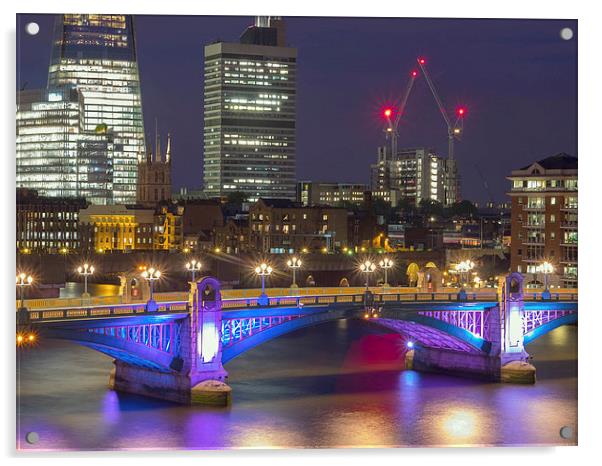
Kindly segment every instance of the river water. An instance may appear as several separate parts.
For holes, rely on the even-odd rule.
[[[577,326],[560,327],[527,347],[538,370],[538,382],[531,386],[497,384],[403,369],[403,343],[400,337],[365,321],[343,320],[300,330],[263,344],[241,355],[226,366],[233,391],[233,405],[228,408],[185,407],[166,402],[107,390],[112,363],[110,358],[94,351],[68,342],[40,341],[37,347],[19,351],[18,448],[43,450],[56,449],[204,449],[227,448],[347,447],[542,445],[576,444],[576,439],[564,440],[559,436],[560,427],[567,425],[577,430]],[[39,440],[34,446],[23,441],[27,432],[38,432]]]

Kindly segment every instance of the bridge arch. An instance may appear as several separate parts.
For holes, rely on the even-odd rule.
[[[227,316],[223,317],[222,336],[223,345],[222,354],[222,363],[225,364],[241,354],[261,344],[296,330],[357,315],[357,308],[336,309],[325,311],[317,309],[312,312],[298,308],[280,309],[277,318],[287,319],[275,325],[271,325],[265,329],[261,328],[262,319],[266,319],[277,316],[245,317],[241,316],[240,320],[245,320],[249,329],[245,336],[241,327],[239,336],[233,336],[234,331],[232,324],[240,318]],[[259,331],[253,333],[253,328],[257,326],[259,321]],[[279,315],[284,311],[288,312],[288,316]],[[243,326],[242,322],[237,324]]]
[[[559,327],[564,325],[568,325],[577,323],[578,319],[577,312],[572,313],[568,314],[549,321],[531,330],[524,335],[524,344],[525,346],[531,343],[535,340],[555,329]]]
[[[44,329],[42,336],[46,338],[64,340],[93,349],[128,364],[161,372],[168,372],[177,368],[175,362],[180,355],[180,322],[128,326],[96,327],[75,329],[71,328],[54,328]]]

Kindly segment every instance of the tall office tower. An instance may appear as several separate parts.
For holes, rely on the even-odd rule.
[[[209,197],[226,196],[234,191],[244,192],[252,202],[260,197],[295,199],[296,107],[296,49],[284,46],[284,26],[281,19],[273,17],[258,17],[254,26],[250,26],[242,35],[239,43],[219,42],[205,46],[204,77],[204,190]]]
[[[84,104],[81,92],[75,88],[61,88],[21,91],[17,93],[16,136],[16,187],[35,189],[41,196],[54,197],[85,197],[89,202],[103,204],[112,197],[112,188],[113,134],[104,127],[92,132],[86,132],[83,127],[82,111]]]
[[[83,127],[86,132],[109,131],[114,135],[112,161],[112,195],[105,203],[133,203],[136,199],[137,166],[138,156],[146,153],[139,76],[136,55],[133,19],[128,15],[78,14],[65,14],[58,17],[55,24],[55,34],[48,78],[48,87],[73,87],[79,90],[83,98]]]
[[[162,155],[158,136],[155,148],[155,152],[154,157],[150,150],[145,159],[141,156],[138,162],[138,174],[137,203],[146,206],[156,206],[159,202],[171,199],[171,138],[168,133],[167,148],[164,157]]]
[[[431,150],[426,148],[398,149],[396,156],[388,156],[386,147],[379,147],[377,163],[371,166],[371,189],[378,192],[396,190],[400,199],[407,198],[418,204],[424,199],[437,201],[442,203],[446,203],[444,187],[446,179],[446,159],[438,156]]]

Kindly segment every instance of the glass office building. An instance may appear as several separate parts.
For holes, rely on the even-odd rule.
[[[101,130],[87,133],[82,126],[82,115],[84,104],[81,93],[75,88],[57,88],[55,89],[29,90],[19,92],[17,96],[16,137],[16,179],[17,187],[35,189],[40,195],[52,197],[85,197],[89,202],[105,204],[112,195],[113,134],[109,131]]]
[[[55,26],[55,33],[48,79],[48,88],[73,87],[81,93],[81,125],[83,133],[92,134],[102,133],[111,135],[112,157],[103,164],[110,169],[111,191],[105,203],[134,203],[136,199],[137,169],[138,155],[146,153],[141,99],[140,82],[136,57],[133,17],[126,15],[80,14],[65,14],[58,17]],[[98,164],[103,148],[95,141],[83,141],[79,144],[84,152],[79,159],[81,163]],[[72,156],[66,152],[65,157]]]
[[[284,34],[282,21],[278,18],[261,17],[242,35],[240,43],[216,43],[205,46],[204,79],[204,191],[210,197],[225,196],[236,191],[245,193],[252,202],[259,197],[296,199],[295,163],[296,143],[296,48],[284,47]]]

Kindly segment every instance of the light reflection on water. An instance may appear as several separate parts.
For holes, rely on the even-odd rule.
[[[40,433],[39,449],[224,448],[232,447],[277,448],[296,447],[488,445],[501,444],[572,444],[559,438],[560,426],[570,425],[576,430],[577,395],[576,374],[577,327],[561,327],[528,347],[538,368],[538,383],[533,386],[506,385],[403,370],[403,346],[398,337],[361,321],[350,320],[342,324],[335,322],[301,330],[264,344],[242,355],[227,365],[233,390],[233,405],[228,408],[190,408],[137,396],[108,391],[107,384],[112,364],[108,357],[67,342],[42,341],[38,348],[21,353],[21,439],[29,430]]]

